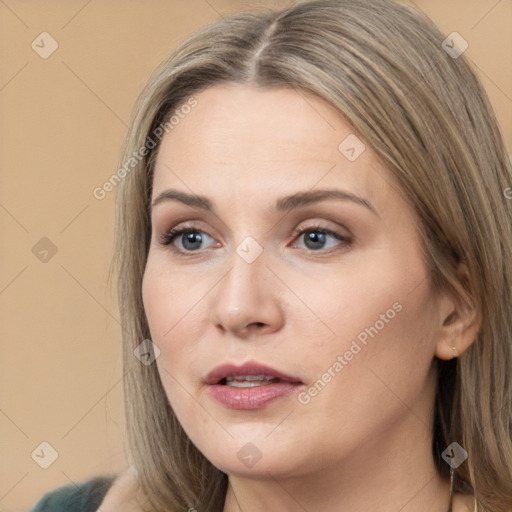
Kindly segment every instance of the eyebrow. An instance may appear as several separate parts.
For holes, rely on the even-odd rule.
[[[275,207],[277,211],[286,212],[314,203],[331,199],[335,199],[349,201],[365,207],[378,216],[377,212],[371,203],[367,200],[352,193],[337,189],[323,189],[312,191],[300,192],[277,199]],[[208,198],[200,195],[190,194],[173,189],[167,189],[159,194],[154,200],[151,205],[151,209],[163,202],[171,200],[177,201],[189,206],[198,208],[213,212],[215,211],[212,201]]]

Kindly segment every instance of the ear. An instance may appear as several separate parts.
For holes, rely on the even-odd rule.
[[[440,296],[440,323],[438,339],[436,346],[435,355],[439,358],[445,360],[452,359],[459,356],[468,349],[475,340],[481,325],[481,314],[480,309],[472,298],[475,296],[470,281],[469,271],[465,264],[460,263],[457,272],[459,293],[455,294],[450,294],[446,293]]]

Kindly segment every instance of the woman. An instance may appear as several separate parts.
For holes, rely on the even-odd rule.
[[[486,93],[463,57],[464,43],[456,37],[447,40],[431,22],[411,8],[386,0],[319,0],[258,16],[236,15],[205,27],[180,46],[157,70],[138,100],[119,171],[115,257],[114,264],[123,324],[126,412],[132,467],[88,503],[102,511],[327,511],[504,512],[512,510],[512,382],[508,376],[512,362],[512,204],[507,193],[512,185],[512,169]],[[106,482],[83,485],[90,492]],[[54,510],[49,499],[38,510]]]

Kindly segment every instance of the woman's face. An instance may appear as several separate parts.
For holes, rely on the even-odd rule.
[[[400,447],[430,438],[431,409],[435,392],[434,356],[441,318],[439,302],[431,291],[412,212],[391,176],[372,151],[334,109],[315,96],[288,88],[264,89],[232,84],[212,87],[194,96],[197,101],[163,138],[156,162],[152,196],[152,238],[143,283],[143,300],[152,339],[161,352],[156,362],[167,397],[189,438],[213,464],[228,474],[290,476],[331,468],[337,464],[383,461]],[[170,230],[186,229],[185,234],[167,236]]]

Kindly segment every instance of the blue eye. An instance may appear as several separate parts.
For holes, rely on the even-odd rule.
[[[199,252],[205,248],[200,246],[208,239],[213,240],[207,233],[191,226],[185,226],[178,228],[174,228],[162,234],[159,241],[161,245],[170,246],[172,251],[181,255],[185,255]],[[338,245],[340,249],[351,245],[352,241],[349,237],[344,236],[330,229],[320,226],[311,226],[304,229],[297,229],[293,234],[295,238],[299,238],[304,237],[304,241],[305,249],[311,252],[326,252],[325,249],[329,249],[333,246]],[[179,239],[181,247],[176,247],[175,242]],[[335,241],[327,247],[329,239]]]
[[[172,249],[178,252],[197,252],[197,249],[200,249],[200,244],[204,241],[205,237],[212,238],[204,232],[194,228],[188,227],[181,227],[183,228],[173,229],[163,234],[160,241],[162,245],[171,245],[179,237],[180,240],[185,251],[181,249]]]
[[[339,242],[344,246],[349,245],[350,241],[348,238],[343,236],[338,233],[326,228],[319,226],[314,226],[298,231],[299,238],[303,237],[306,248],[314,252],[318,252],[320,250],[330,248],[326,246],[329,238]]]

